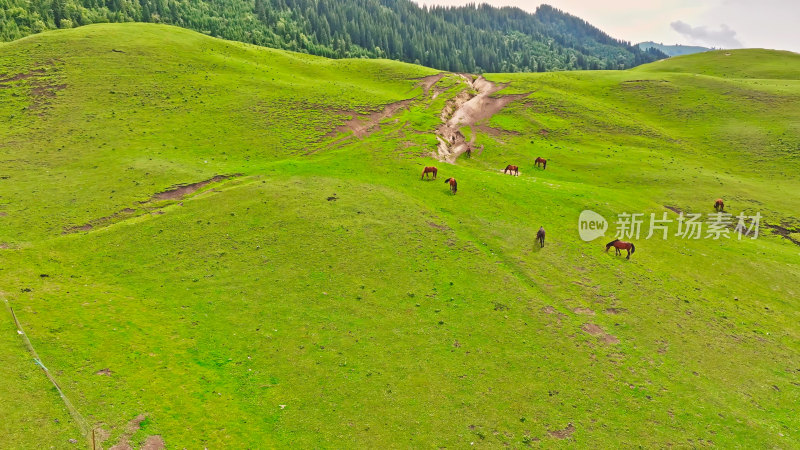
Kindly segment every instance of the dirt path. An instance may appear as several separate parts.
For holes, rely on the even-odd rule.
[[[506,85],[499,85],[491,82],[480,76],[474,79],[470,75],[458,74],[467,87],[447,103],[441,114],[441,118],[444,123],[436,131],[437,139],[439,143],[434,157],[444,162],[454,163],[458,156],[474,148],[474,133],[469,143],[460,131],[460,127],[471,126],[489,119],[511,102],[528,96],[528,93],[491,97],[491,95],[503,89]]]

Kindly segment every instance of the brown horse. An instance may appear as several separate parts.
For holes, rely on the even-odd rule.
[[[724,213],[724,203],[722,199],[717,199],[714,204],[714,207],[717,212],[723,211]]]
[[[546,159],[539,157],[537,157],[535,161],[535,166],[538,167],[541,165],[543,170],[546,169],[547,161]]]
[[[537,233],[536,236],[537,241],[540,243],[540,248],[543,248],[544,244],[545,236],[545,231],[543,227],[540,227],[540,228]]]
[[[455,195],[457,192],[457,183],[455,179],[456,178],[447,178],[449,179],[445,180],[445,183],[449,183],[452,194]]]
[[[507,165],[503,172],[505,174],[507,173],[516,175],[518,176],[519,175],[518,170],[518,166],[512,165]]]
[[[613,246],[615,249],[615,255],[621,255],[620,249],[628,251],[626,259],[630,259],[630,255],[635,252],[635,247],[632,243],[620,241],[618,238],[613,241],[609,242],[606,246],[606,253]]]
[[[438,171],[436,167],[429,166],[431,167],[425,167],[422,173],[422,175],[421,179],[426,178],[429,173],[433,175],[433,178],[435,181]]]

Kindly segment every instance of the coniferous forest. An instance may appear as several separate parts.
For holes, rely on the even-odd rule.
[[[408,0],[37,0],[0,0],[0,40],[8,41],[50,29],[75,27],[94,23],[131,21],[164,23],[192,29],[216,37],[335,58],[357,57],[394,59],[456,72],[535,72],[586,69],[624,69],[667,57],[656,49],[642,50],[628,42],[615,39],[581,19],[544,4],[532,14],[516,8],[471,4],[461,7],[422,7]]]

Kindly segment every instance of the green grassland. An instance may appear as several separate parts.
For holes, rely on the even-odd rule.
[[[113,24],[50,32],[0,45],[0,156],[0,288],[45,364],[106,448],[125,440],[138,447],[148,436],[161,435],[168,448],[552,446],[643,446],[800,447],[796,406],[800,401],[799,246],[762,226],[760,239],[639,239],[630,261],[602,251],[610,237],[584,243],[577,234],[578,213],[591,208],[613,221],[617,213],[711,212],[714,199],[724,197],[729,212],[762,213],[764,222],[799,232],[800,186],[800,55],[743,49],[684,56],[626,71],[485,75],[491,81],[509,84],[495,95],[527,93],[486,122],[462,131],[479,149],[451,166],[431,159],[442,108],[464,87],[450,74],[426,92],[418,81],[436,71],[393,61],[324,59],[219,40],[177,28],[144,24]],[[0,324],[0,432],[8,448],[68,447],[88,442],[55,391],[24,348],[9,314]],[[410,100],[359,137],[347,131],[347,120],[366,125],[387,103]],[[154,196],[174,186],[207,180],[229,174],[180,199]],[[439,166],[437,182],[418,179],[424,165]],[[548,230],[543,250],[532,243],[540,225]],[[459,194],[451,196],[443,179],[457,177]],[[520,165],[519,178],[501,174],[506,164]],[[545,172],[532,167],[537,155],[549,159]],[[129,421],[144,414],[139,429],[128,430]]]

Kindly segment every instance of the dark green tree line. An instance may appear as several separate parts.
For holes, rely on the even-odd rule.
[[[540,6],[534,14],[510,7],[501,8],[472,4],[461,7],[421,7],[408,0],[0,0],[0,39],[7,41],[50,29],[74,27],[93,23],[134,21],[172,24],[222,38],[335,58],[358,57],[395,59],[451,71],[484,72],[527,72],[584,69],[624,69],[666,57],[660,51],[653,49],[643,50],[626,42],[614,39],[582,20],[546,5]]]

